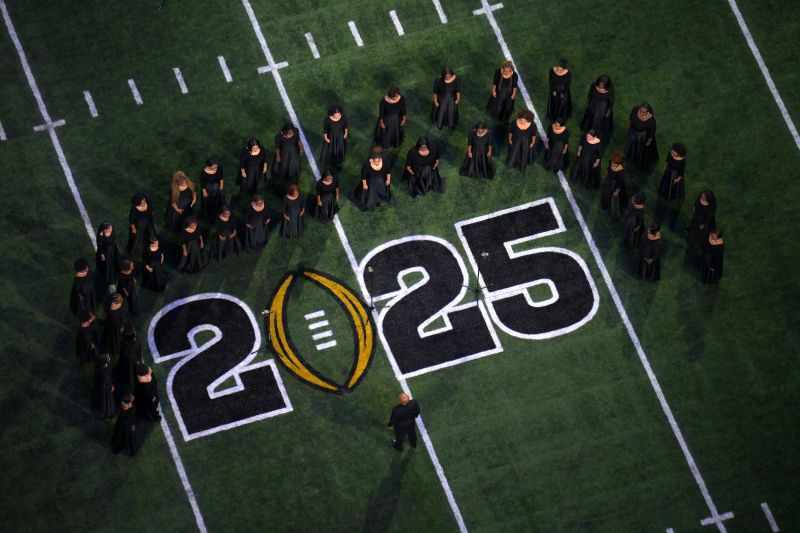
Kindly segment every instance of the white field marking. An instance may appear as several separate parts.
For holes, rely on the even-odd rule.
[[[599,291],[583,258],[571,250],[559,247],[543,247],[518,251],[514,250],[513,246],[564,232],[566,228],[553,198],[546,198],[455,223],[454,225],[474,271],[479,272],[477,262],[463,232],[463,226],[480,222],[506,214],[527,209],[540,204],[548,204],[557,221],[557,228],[533,235],[504,242],[504,247],[510,259],[542,253],[557,253],[569,256],[581,267],[591,288],[593,296],[593,306],[580,321],[560,329],[537,334],[520,333],[506,326],[497,315],[493,302],[522,294],[531,307],[544,307],[558,300],[559,294],[553,282],[546,279],[536,280],[495,291],[486,285],[482,275],[478,279],[478,285],[485,288],[485,300],[494,323],[503,331],[512,336],[524,339],[537,340],[553,338],[577,330],[592,319],[599,308]],[[542,284],[548,285],[552,297],[542,301],[534,301],[529,289]]]
[[[432,0],[432,1],[442,24],[446,24],[448,21],[447,17],[445,13],[441,4],[440,0]]]
[[[673,528],[669,527],[671,528],[667,528],[665,533],[674,533],[674,532]]]
[[[128,79],[127,81],[134,99],[137,105],[142,105],[143,101],[140,93],[139,92],[135,82],[133,79]]]
[[[726,528],[696,463],[691,453],[644,350],[621,300],[598,248],[582,214],[563,172],[559,170],[558,175],[560,184],[564,190],[577,221],[580,226],[620,316],[638,355],[670,426],[711,515],[720,532],[725,533]],[[481,0],[487,20],[491,26],[505,58],[513,61],[510,51],[504,39],[493,13],[489,7],[488,0]],[[519,90],[527,106],[535,113],[533,103],[517,69],[519,77]],[[535,121],[540,136],[544,135],[545,131],[537,115]]]
[[[472,11],[473,15],[481,15],[487,12],[498,10],[504,7],[502,3],[499,3],[491,5],[485,4],[483,8]]]
[[[335,347],[337,344],[336,340],[332,340],[327,342],[316,345],[316,350],[321,351],[330,348]]]
[[[222,71],[224,76],[227,83],[231,83],[233,80],[231,73],[226,62],[225,57],[221,55],[217,57],[219,65]]]
[[[316,341],[325,338],[333,336],[333,332],[332,330],[328,330],[323,332],[317,333],[312,335],[312,339]]]
[[[261,332],[254,315],[248,306],[238,298],[224,293],[202,293],[173,301],[162,308],[152,319],[148,331],[148,344],[154,360],[157,364],[172,359],[180,358],[179,362],[172,368],[168,376],[166,389],[175,416],[185,441],[187,441],[294,411],[273,358],[252,365],[250,363],[257,355],[262,342]],[[266,366],[270,366],[286,407],[249,417],[194,433],[189,433],[182,418],[180,407],[173,395],[174,376],[181,367],[221,340],[223,335],[219,328],[210,324],[202,324],[194,327],[186,334],[190,345],[189,349],[171,354],[161,354],[156,346],[154,333],[158,321],[171,310],[187,303],[207,299],[223,299],[238,304],[249,318],[254,334],[254,342],[250,352],[236,365],[227,371],[207,386],[208,396],[213,399],[243,391],[245,387],[241,379],[241,374]],[[214,336],[199,346],[195,338],[200,332],[211,332]],[[235,385],[224,389],[219,388],[221,384],[233,378]]]
[[[319,310],[314,312],[304,315],[304,320],[309,320],[322,317],[326,315],[324,310]]]
[[[760,505],[763,512],[768,522],[773,533],[778,533],[780,530],[774,517],[767,503],[763,501]]]
[[[0,0],[0,7],[6,27],[18,54],[21,64],[43,120],[47,124],[53,124],[44,102],[42,96],[28,62],[27,57],[23,49],[12,22],[4,0]],[[95,251],[97,247],[95,231],[73,177],[54,127],[47,130],[63,172],[84,224],[85,229]]]
[[[0,141],[6,141],[7,139],[7,137],[2,125],[1,121],[0,124]]]
[[[276,64],[271,64],[266,66],[258,67],[257,71],[260,74],[264,74],[270,72],[274,69],[278,69],[285,68],[289,66],[288,62],[284,61]]]
[[[32,127],[35,132],[40,132],[45,131],[52,130],[58,127],[64,126],[66,123],[64,119],[60,119],[53,122],[50,122],[40,125]]]
[[[356,25],[354,21],[348,21],[348,25],[355,41],[358,47],[363,47],[364,44],[361,37]]]
[[[700,523],[702,526],[706,526],[714,524],[721,526],[723,521],[728,520],[734,518],[734,514],[731,512],[727,512],[722,514],[714,516],[709,517],[701,520]]]
[[[322,321],[317,322],[307,325],[310,330],[318,329],[329,325],[329,323],[326,319]]]
[[[305,37],[314,59],[319,59],[320,55],[317,47],[313,38],[313,36],[310,32],[305,34]]]
[[[434,448],[433,443],[424,423],[423,416],[418,416],[417,425],[420,433],[460,531],[466,533],[467,529],[459,508]],[[316,181],[322,178],[314,156],[284,85],[278,69],[273,69],[271,72],[276,83],[277,88],[292,122],[298,128],[300,139],[304,146],[304,152]],[[275,65],[274,60],[251,6],[249,0],[242,0],[242,4],[248,15],[252,26],[268,64]],[[358,275],[358,263],[337,213],[334,218],[334,223],[346,255],[355,274]],[[385,339],[379,331],[379,336],[395,376],[404,392],[410,396],[412,395],[407,382],[400,371],[396,361]],[[378,318],[377,312],[373,310],[373,318],[376,322]]]
[[[774,100],[777,105],[799,151],[800,149],[800,136],[796,127],[784,103],[755,42],[743,17],[740,11],[736,0],[727,0],[751,51],[756,61]]]
[[[395,10],[391,10],[389,13],[390,17],[392,20],[399,36],[403,36],[404,34],[404,30]]]
[[[89,109],[90,114],[92,118],[98,118],[99,114],[96,107],[90,92],[88,90],[83,92],[84,98],[86,102]]]
[[[182,94],[186,94],[189,92],[181,72],[180,68],[174,66],[173,72],[177,81]]]

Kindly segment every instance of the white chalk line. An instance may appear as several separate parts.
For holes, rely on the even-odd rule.
[[[389,13],[391,19],[394,25],[399,36],[403,36],[405,32],[395,10],[391,10]]]
[[[332,340],[327,342],[316,345],[316,350],[320,351],[334,347],[338,344],[336,340]]]
[[[189,91],[181,72],[180,67],[174,67],[173,72],[178,83],[180,90],[182,94],[187,94]]]
[[[0,141],[6,141],[7,139],[6,133],[2,125],[2,122],[0,122]]]
[[[206,527],[195,496],[176,446],[170,429],[164,417],[162,417],[161,426],[168,444],[169,449],[183,487],[193,511],[198,528],[202,533],[206,533]],[[51,120],[21,44],[11,20],[4,0],[0,0],[0,6],[7,29],[16,49],[29,84],[42,116],[46,123],[51,124]],[[55,128],[51,127],[48,131],[49,135],[82,218],[93,247],[97,248],[96,239],[91,222],[80,195],[56,133]]]
[[[720,532],[725,533],[726,528],[686,442],[651,365],[625,309],[592,235],[586,223],[569,185],[562,171],[558,172],[559,181],[593,255],[611,296],[633,344],[670,426],[711,515]],[[513,61],[511,54],[487,0],[481,0],[485,15],[494,32],[505,58]],[[535,113],[533,103],[517,68],[519,79],[519,90],[527,106]],[[537,114],[535,122],[540,135],[544,138],[545,132]]]
[[[64,119],[60,119],[53,122],[50,122],[40,125],[32,127],[35,132],[40,132],[45,131],[59,127],[63,126],[67,123]]]
[[[420,433],[460,531],[466,533],[467,529],[460,511],[424,423],[422,416],[417,418],[417,423]],[[280,95],[294,125],[298,128],[300,139],[304,146],[304,152],[315,179],[319,181],[321,176],[314,156],[284,85],[278,69],[272,69],[272,74]],[[269,65],[275,65],[274,59],[267,45],[265,38],[251,6],[249,0],[242,0],[242,4],[246,11],[263,53]],[[358,264],[338,215],[334,216],[334,224],[354,274],[358,276]],[[412,396],[407,381],[403,377],[388,345],[381,334],[381,341],[395,376],[404,392]],[[377,311],[372,310],[373,318],[377,324],[378,318]]]
[[[447,17],[445,13],[441,4],[440,0],[432,0],[432,2],[436,10],[439,17],[440,21],[442,24],[446,24],[448,21]]]
[[[501,3],[490,5],[485,5],[485,7],[478,9],[472,11],[473,15],[481,15],[493,11],[501,9],[505,6]]]
[[[767,503],[763,501],[760,505],[763,512],[768,522],[773,533],[779,533],[780,529]]]
[[[325,316],[325,311],[323,310],[317,310],[319,311],[312,312],[305,315],[304,314],[304,319],[306,320],[310,320],[318,318]]]
[[[223,73],[225,79],[227,83],[231,83],[233,80],[231,73],[226,62],[225,57],[221,55],[217,57],[219,65]]]
[[[87,90],[82,92],[87,105],[89,109],[90,114],[92,118],[98,118],[99,114],[90,92]]]
[[[796,127],[780,95],[776,85],[765,63],[750,31],[740,11],[736,0],[728,0],[728,3],[731,8],[741,30],[754,57],[776,104],[792,136],[798,150],[800,150],[800,136]]]
[[[143,104],[143,100],[134,80],[129,78],[127,81],[135,102],[138,106]]]
[[[258,67],[257,71],[260,74],[264,74],[270,72],[274,69],[278,69],[285,68],[289,66],[288,62],[284,61],[276,64],[271,64],[266,66]]]
[[[310,330],[318,329],[329,325],[329,321],[325,320],[317,322],[307,325]]]
[[[727,512],[716,516],[713,516],[700,520],[701,525],[706,526],[710,525],[715,524],[721,525],[721,522],[727,520],[734,518],[734,514],[731,512]]]
[[[349,21],[348,24],[349,28],[358,47],[363,47],[364,44],[356,25],[354,21]]]
[[[313,38],[313,36],[310,32],[305,34],[306,39],[311,52],[314,59],[319,59],[320,55],[317,47]]]

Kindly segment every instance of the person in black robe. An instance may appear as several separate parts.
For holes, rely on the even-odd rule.
[[[337,104],[329,107],[326,118],[323,123],[323,143],[321,157],[320,159],[323,169],[341,169],[344,163],[346,152],[346,146],[348,134],[348,119],[344,114],[341,106]]]
[[[567,168],[568,164],[569,133],[566,126],[566,120],[562,117],[556,118],[548,129],[547,136],[545,143],[544,167],[553,172],[563,171]]]
[[[201,191],[205,216],[205,220],[210,224],[214,221],[221,206],[225,205],[224,184],[224,174],[223,169],[216,158],[210,158],[206,160],[205,166],[201,171]]]
[[[185,220],[193,216],[194,208],[197,198],[194,184],[183,171],[176,171],[172,177],[172,181],[170,195],[165,218],[165,225],[171,229],[176,231],[181,228]]]
[[[381,100],[379,107],[379,113],[374,135],[374,143],[384,148],[395,148],[403,145],[406,120],[406,103],[404,98],[397,87],[390,87],[385,95]]]
[[[518,90],[519,77],[515,71],[511,61],[507,60],[502,63],[500,68],[495,71],[493,81],[490,98],[487,104],[487,109],[490,115],[496,122],[505,123],[509,120],[513,113],[514,105]]]
[[[460,79],[450,67],[444,69],[440,77],[436,78],[433,85],[433,97],[431,113],[431,120],[440,130],[444,127],[455,128],[458,122],[458,106],[461,98]]]
[[[202,233],[199,229],[197,220],[192,216],[184,222],[184,227],[180,234],[181,252],[181,259],[178,266],[178,271],[186,273],[196,273],[203,269],[206,263],[203,251],[205,244]]]
[[[129,211],[129,237],[126,247],[126,251],[129,258],[136,260],[140,259],[145,248],[150,239],[156,236],[155,217],[148,198],[143,193],[137,193],[132,198],[131,202],[132,206]]]
[[[644,227],[645,204],[646,198],[644,193],[640,192],[633,195],[630,199],[625,214],[623,226],[623,246],[630,248],[638,246],[640,236]]]
[[[157,421],[161,421],[161,416],[159,412],[159,398],[157,386],[157,380],[150,367],[143,363],[139,363],[136,367],[136,374],[135,399],[134,401],[137,415],[140,420]]]
[[[716,216],[717,203],[714,193],[710,190],[706,189],[700,193],[693,207],[692,214],[689,225],[686,228],[687,237],[690,248],[694,251],[700,251],[702,246],[703,241],[707,240],[710,229],[716,225],[715,214]]]
[[[416,449],[417,442],[416,425],[415,420],[421,413],[420,407],[415,399],[410,399],[406,393],[399,394],[399,404],[392,409],[387,425],[389,428],[394,430],[395,438],[392,442],[393,447],[400,453],[403,449],[403,442],[408,435],[409,444]]]
[[[161,249],[159,240],[154,237],[149,243],[148,247],[143,255],[143,262],[142,285],[147,288],[158,292],[162,292],[166,289],[167,277],[164,266],[164,254]]]
[[[685,170],[687,149],[682,143],[674,143],[671,147],[666,159],[662,176],[659,187],[659,193],[667,201],[684,198],[685,194]]]
[[[116,413],[116,403],[114,397],[116,389],[113,379],[110,357],[109,353],[103,353],[98,355],[95,361],[95,365],[94,378],[92,390],[92,409],[96,412],[104,419],[111,419]]]
[[[567,67],[567,63],[566,59],[560,59],[556,65],[548,71],[549,85],[549,95],[546,116],[552,120],[559,118],[565,119],[570,117],[572,112],[571,89],[571,73]]]
[[[240,187],[240,194],[242,197],[249,198],[254,194],[259,193],[266,185],[267,168],[268,170],[266,151],[258,139],[253,138],[248,141],[247,148],[243,150],[240,156],[240,172],[237,178],[237,183]]]
[[[588,186],[595,188],[599,188],[600,178],[600,164],[603,147],[601,139],[594,130],[589,130],[581,140],[577,153],[577,160],[572,169],[571,176],[571,180],[581,182]]]
[[[111,446],[112,452],[115,454],[125,451],[131,458],[135,455],[139,448],[140,444],[137,428],[137,419],[136,409],[134,405],[134,396],[131,394],[126,394],[122,399],[116,421],[112,437]]]
[[[282,203],[282,216],[281,233],[282,237],[289,239],[298,238],[302,232],[303,226],[303,219],[305,211],[305,197],[300,193],[299,188],[296,184],[290,184],[288,187]]]
[[[303,145],[300,139],[299,130],[290,122],[284,124],[279,133],[275,137],[275,150],[272,171],[274,176],[291,182],[295,182],[299,179],[300,173],[300,158],[304,153]]]
[[[338,200],[339,202],[339,190],[338,179],[334,177],[330,170],[326,170],[323,174],[322,178],[316,183],[315,216],[320,222],[328,222],[333,220],[339,209]]]
[[[116,382],[120,387],[122,393],[133,393],[136,382],[136,365],[142,362],[141,343],[135,328],[130,323],[125,326],[122,335],[122,339],[119,356],[116,367]]]
[[[662,243],[659,224],[651,223],[646,232],[639,237],[639,242],[638,251],[636,259],[636,276],[645,281],[655,282],[660,279],[660,262]]]
[[[105,222],[100,225],[97,234],[96,241],[97,245],[96,256],[96,271],[101,286],[106,287],[112,285],[116,285],[117,281],[120,264],[120,255],[116,240],[116,235],[113,227],[109,222]]]
[[[439,171],[440,160],[438,154],[430,147],[430,143],[426,137],[420,137],[417,142],[415,147],[410,150],[407,155],[405,167],[405,171],[409,184],[409,192],[412,198],[423,195],[429,191],[432,191],[440,193],[444,192],[444,181]]]
[[[74,268],[75,272],[70,297],[70,308],[73,315],[77,317],[81,316],[82,312],[87,311],[91,313],[95,311],[97,304],[95,293],[94,279],[90,269],[88,261],[84,258],[79,258],[74,263]]]
[[[467,153],[459,171],[460,176],[493,179],[495,174],[495,169],[492,160],[492,146],[488,128],[484,122],[478,122],[468,135],[467,142]]]
[[[506,162],[508,166],[522,171],[533,162],[534,148],[537,139],[536,130],[534,123],[534,114],[530,110],[524,109],[517,113],[517,118],[511,125],[508,132],[508,153]]]
[[[394,205],[395,201],[391,189],[391,170],[387,161],[383,158],[381,147],[377,146],[371,150],[370,158],[362,165],[361,178],[352,194],[351,198],[356,206],[362,211],[367,211],[371,212],[382,203]]]
[[[656,140],[656,121],[652,108],[649,104],[645,103],[633,108],[629,117],[629,127],[624,148],[625,159],[636,164],[641,172],[648,174],[652,171],[652,167],[658,159],[658,152]]]
[[[111,293],[107,295],[104,303],[105,319],[103,331],[103,345],[106,351],[113,356],[119,356],[122,343],[122,334],[126,326],[129,325],[128,306],[121,294],[117,293]]]
[[[624,156],[622,151],[617,150],[611,156],[604,181],[601,199],[601,208],[609,212],[612,218],[618,222],[621,218],[625,200],[628,198],[625,183]]]
[[[123,295],[129,307],[129,312],[133,317],[138,314],[136,278],[134,273],[135,267],[133,261],[125,259],[122,262],[119,273],[116,291]]]
[[[230,257],[237,257],[241,252],[241,244],[238,233],[238,224],[230,209],[223,205],[215,223],[216,233],[211,246],[211,256],[218,261],[222,261]]]
[[[75,351],[77,360],[79,365],[95,360],[99,351],[98,348],[98,336],[96,324],[96,318],[94,314],[86,310],[81,313],[79,320],[79,328],[76,338]]]
[[[607,144],[613,132],[613,107],[615,98],[613,84],[608,76],[602,75],[590,86],[587,98],[585,111],[581,126],[583,131],[594,130],[606,145]]]
[[[702,282],[708,284],[717,284],[723,275],[723,262],[724,248],[723,231],[720,229],[712,229],[709,233],[708,238],[703,241],[702,248],[703,257],[702,260]]]
[[[244,220],[244,247],[247,252],[256,252],[261,250],[267,243],[270,218],[267,211],[264,199],[261,195],[255,194],[252,198],[246,209]]]

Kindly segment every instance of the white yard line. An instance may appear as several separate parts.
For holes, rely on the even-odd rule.
[[[222,71],[224,76],[227,83],[231,83],[233,80],[231,73],[226,62],[225,57],[221,55],[217,57],[219,65]]]
[[[364,44],[356,25],[354,21],[348,21],[348,25],[355,41],[358,47],[363,47]]]
[[[48,113],[25,54],[10,17],[4,0],[0,0],[0,6],[7,29],[19,56],[21,64],[41,114],[46,124],[53,124]],[[174,462],[180,479],[194,514],[198,528],[203,533],[207,531],[187,475],[170,430],[164,417],[162,417],[161,424]],[[95,250],[97,248],[94,230],[68,165],[54,127],[48,127],[49,135],[82,218],[89,237]]]
[[[434,448],[431,438],[425,426],[422,415],[417,420],[418,427],[421,435],[460,531],[465,533],[467,529],[459,508]],[[308,143],[301,125],[294,110],[292,103],[287,93],[278,69],[273,68],[271,72],[276,83],[277,88],[293,124],[298,128],[300,139],[304,146],[304,152],[317,182],[321,177],[312,149]],[[251,6],[249,0],[242,0],[242,4],[246,11],[263,53],[269,65],[275,65],[274,59],[267,45],[266,40]],[[334,219],[335,226],[352,269],[357,277],[359,271],[358,262],[353,252],[338,215]],[[395,376],[404,392],[411,396],[410,390],[385,339],[381,336],[381,341]],[[373,310],[373,319],[378,322],[377,312]]]
[[[132,79],[128,79],[128,84],[130,88],[133,98],[137,105],[143,105],[143,100],[134,80]]]
[[[3,128],[1,121],[0,123],[0,141],[6,141],[7,139],[7,137],[4,129]]]
[[[764,78],[767,85],[793,138],[797,148],[800,150],[800,136],[796,127],[784,103],[756,44],[740,11],[736,0],[728,0],[731,9]]]
[[[331,337],[333,336],[333,332],[332,330],[328,330],[323,332],[315,334],[312,335],[312,339],[316,341],[324,338]]]
[[[395,10],[391,10],[389,13],[391,19],[394,25],[399,36],[403,36],[405,32]]]
[[[578,223],[582,230],[597,265],[607,286],[612,299],[638,355],[664,413],[711,515],[703,525],[715,524],[721,533],[725,533],[726,529],[723,520],[733,517],[732,513],[719,513],[696,463],[690,451],[667,400],[632,324],[592,235],[587,225],[563,172],[559,171],[558,178]],[[480,14],[486,17],[493,30],[504,57],[513,61],[511,53],[494,16],[494,12],[487,0],[481,0],[483,7]],[[528,108],[535,112],[532,100],[523,82],[518,67],[515,63],[519,77],[519,90]],[[535,122],[540,135],[543,139],[546,133],[537,115]]]
[[[440,0],[432,0],[432,2],[436,10],[440,20],[442,24],[446,24],[448,21],[447,17],[445,13],[441,4]]]
[[[327,342],[316,345],[316,350],[320,351],[331,348],[336,346],[337,344],[336,340],[332,340]]]
[[[88,90],[83,92],[84,98],[89,109],[90,115],[94,118],[98,118],[99,114],[96,107],[90,92]]]
[[[320,55],[317,47],[311,33],[306,33],[305,36],[306,39],[311,52],[314,59],[319,59]]]
[[[763,501],[760,505],[773,533],[778,533],[780,530],[774,517],[767,503]]]
[[[309,320],[322,317],[326,315],[324,310],[317,310],[319,311],[312,312],[305,315],[304,314],[304,319]]]
[[[318,329],[329,325],[329,321],[325,320],[321,320],[323,321],[316,322],[308,325],[308,328],[311,330]]]
[[[180,68],[176,67],[173,70],[175,77],[177,81],[182,94],[186,94],[189,92],[186,84],[182,75]]]

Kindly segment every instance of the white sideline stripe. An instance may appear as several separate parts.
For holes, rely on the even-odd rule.
[[[46,124],[52,124],[51,118],[47,110],[23,49],[12,22],[4,0],[0,0],[0,7],[6,27],[19,56],[21,64],[41,115]],[[94,229],[74,180],[71,170],[67,162],[55,130],[52,126],[48,130],[49,136],[63,171],[69,187],[82,219],[87,233],[95,251],[97,247]]]
[[[135,82],[133,79],[128,79],[127,81],[134,99],[137,105],[142,105],[143,101],[140,93],[139,92]]]
[[[231,73],[226,62],[225,57],[221,55],[217,57],[219,65],[224,75],[225,79],[227,83],[231,83],[233,80]]]
[[[672,529],[671,527],[666,529],[665,533],[674,533],[673,527]]]
[[[417,420],[417,425],[445,494],[460,531],[466,533],[467,529],[457,503],[447,480],[424,423],[422,415]],[[304,152],[315,178],[318,182],[321,177],[316,161],[286,90],[278,69],[272,69],[272,74],[281,97],[293,124],[298,128],[300,139],[304,146]],[[274,65],[274,60],[251,6],[249,0],[242,0],[242,4],[248,14],[252,26],[268,64]],[[337,214],[334,218],[334,224],[354,274],[358,276],[358,263],[347,238],[340,220]],[[402,375],[392,353],[385,340],[381,337],[381,341],[395,376],[404,392],[412,396],[406,380]],[[378,315],[376,310],[372,310],[373,318],[377,324]]]
[[[395,10],[390,10],[389,14],[393,22],[397,32],[399,36],[403,36],[404,34],[404,30]]]
[[[559,181],[566,194],[568,201],[581,228],[597,265],[608,288],[609,292],[648,377],[674,435],[677,440],[696,483],[711,514],[710,520],[717,525],[720,532],[725,533],[726,529],[719,514],[702,476],[684,438],[666,398],[625,309],[598,248],[588,227],[563,172],[558,172]],[[481,0],[484,9],[484,13],[494,32],[505,58],[514,61],[487,0]],[[533,104],[517,67],[519,79],[519,89],[527,106],[535,113]],[[535,121],[540,136],[545,136],[545,131],[537,115]]]
[[[727,520],[734,518],[734,514],[731,512],[727,512],[720,515],[712,516],[704,519],[700,521],[701,525],[706,526],[717,523],[718,525],[722,525],[721,522]]]
[[[348,21],[348,25],[355,41],[358,47],[363,47],[364,44],[358,30],[354,21]]]
[[[258,67],[257,71],[260,75],[268,72],[270,72],[274,69],[278,69],[285,68],[289,66],[288,62],[284,61],[276,64],[271,64],[266,66]]]
[[[320,55],[317,47],[313,38],[313,36],[310,32],[305,34],[305,37],[314,59],[319,59]]]
[[[316,345],[316,350],[321,351],[330,348],[335,347],[337,344],[336,340],[332,340],[332,341],[327,342]]]
[[[66,122],[63,118],[54,122],[50,122],[40,125],[32,127],[35,132],[40,132],[53,129],[57,127],[64,126]]]
[[[51,120],[19,39],[12,23],[4,0],[0,0],[0,6],[7,29],[16,49],[31,89],[45,123],[51,123]],[[205,533],[207,530],[193,491],[170,430],[162,416],[161,426],[168,444],[172,458],[174,462],[197,523],[198,528],[201,533]],[[49,135],[79,210],[89,237],[95,250],[97,248],[95,236],[92,225],[76,185],[54,128],[48,128]]]
[[[312,335],[312,340],[318,340],[329,337],[333,336],[333,332],[332,330],[328,330],[323,332]]]
[[[317,322],[310,324],[309,324],[308,328],[312,330],[321,328],[329,325],[329,323],[326,319],[322,321]]]
[[[780,95],[776,85],[770,74],[751,33],[740,11],[736,0],[727,0],[751,51],[756,61],[774,100],[778,107],[799,151],[800,149],[800,136],[796,127]]]
[[[774,517],[767,503],[763,501],[760,505],[773,533],[778,533],[780,530]]]
[[[7,137],[2,125],[1,121],[0,124],[0,141],[6,141],[7,139]]]
[[[86,102],[89,109],[90,114],[92,118],[98,118],[99,114],[96,107],[90,92],[88,90],[83,92],[84,98]]]
[[[487,12],[487,10],[489,11],[493,11],[501,9],[504,7],[502,3],[498,3],[496,4],[490,5],[480,9],[473,10],[473,15],[481,15]]]
[[[304,315],[304,320],[309,320],[322,317],[326,315],[324,310],[319,310],[314,312]]]
[[[432,0],[432,2],[436,10],[440,20],[442,24],[446,24],[448,21],[447,17],[445,13],[441,4],[440,0]]]
[[[182,94],[186,94],[189,92],[181,72],[180,68],[176,67],[172,69],[180,88]]]

